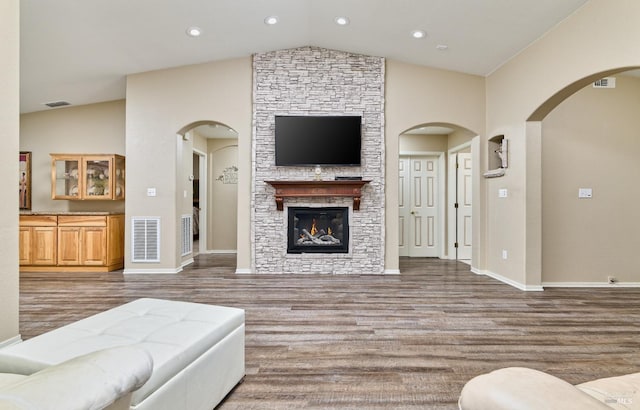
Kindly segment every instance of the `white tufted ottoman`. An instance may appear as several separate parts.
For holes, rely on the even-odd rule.
[[[244,376],[244,309],[156,299],[139,299],[0,350],[0,373],[16,373],[28,375],[47,367],[90,352],[116,346],[135,345],[143,348],[149,352],[154,362],[153,372],[149,381],[133,394],[131,409],[140,410],[212,410],[233,388]]]

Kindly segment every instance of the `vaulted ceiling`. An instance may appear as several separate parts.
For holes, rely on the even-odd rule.
[[[579,8],[589,0],[109,0],[21,0],[21,112],[29,112],[49,109],[43,103],[62,100],[78,105],[125,98],[125,76],[134,73],[251,55],[255,53],[309,45],[377,56],[438,68],[483,76],[488,75]],[[189,37],[185,31],[194,25],[203,31],[199,37]],[[335,17],[348,17],[349,25],[336,25]],[[278,23],[270,26],[264,22],[268,16],[277,16]],[[420,39],[411,37],[414,30],[422,30],[427,35]]]

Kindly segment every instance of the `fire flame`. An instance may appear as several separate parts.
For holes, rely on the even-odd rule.
[[[326,228],[328,229],[328,235],[332,235],[332,231],[330,227]]]
[[[312,225],[310,230],[310,234],[313,236],[315,236],[316,235],[318,231],[317,229],[315,217],[312,221]]]

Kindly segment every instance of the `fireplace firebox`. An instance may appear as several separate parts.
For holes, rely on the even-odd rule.
[[[288,207],[288,240],[287,253],[349,253],[349,212],[347,207]]]

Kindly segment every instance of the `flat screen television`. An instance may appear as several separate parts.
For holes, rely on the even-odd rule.
[[[275,116],[275,150],[276,166],[361,166],[361,116]]]

